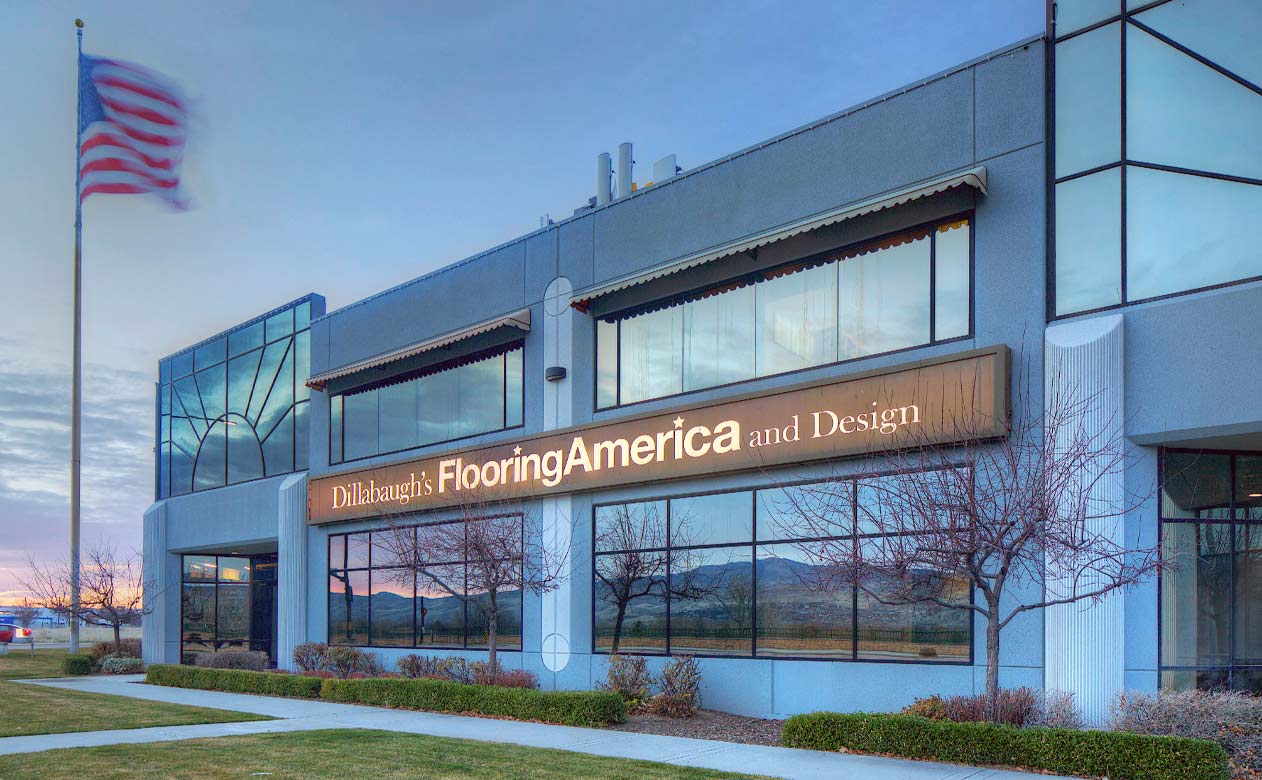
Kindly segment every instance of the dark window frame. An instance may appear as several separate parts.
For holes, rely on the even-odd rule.
[[[968,209],[944,217],[904,227],[853,243],[847,244],[713,283],[691,288],[647,303],[626,307],[591,318],[591,329],[593,364],[592,408],[597,414],[711,391],[724,390],[754,382],[799,374],[922,349],[927,347],[966,341],[975,338],[976,292],[976,209]],[[762,376],[758,376],[625,403],[621,402],[621,369],[622,321],[635,315],[682,305],[726,288],[752,286],[773,277],[777,271],[795,266],[803,266],[803,270],[833,262],[846,262],[835,256],[917,230],[926,230],[930,239],[929,288],[929,341],[909,346]],[[968,263],[969,292],[968,297],[968,330],[964,335],[943,339],[936,339],[936,261],[937,227],[967,219],[969,232]],[[615,403],[604,406],[600,406],[599,387],[600,346],[597,324],[600,320],[612,324],[616,327],[615,340],[618,353],[615,357]]]
[[[695,657],[746,660],[773,660],[847,663],[906,664],[935,666],[973,666],[975,661],[976,621],[974,611],[960,609],[968,615],[968,660],[940,660],[859,658],[858,586],[850,585],[851,645],[849,658],[758,653],[757,564],[759,547],[787,544],[882,538],[884,534],[860,533],[815,537],[801,537],[760,540],[758,536],[758,492],[820,483],[819,479],[803,479],[783,483],[771,483],[736,489],[729,488],[680,493],[670,493],[628,500],[593,502],[591,510],[591,536],[590,549],[592,592],[590,601],[591,651],[593,655],[612,655],[597,646],[597,600],[599,587],[594,573],[598,556],[632,552],[664,552],[666,557],[665,576],[668,590],[664,595],[666,633],[664,650],[655,652],[626,652],[630,655],[661,657],[671,657],[671,598],[669,594],[671,552],[679,550],[736,549],[748,548],[751,552],[751,585],[752,589],[751,646],[749,654],[687,652]],[[751,493],[751,541],[677,546],[670,545],[672,500],[745,492]],[[666,502],[665,546],[624,550],[612,549],[597,551],[597,512],[600,508],[654,502]],[[866,472],[839,478],[852,486],[852,520],[858,528],[857,485],[865,480],[878,479],[898,472]],[[969,582],[969,603],[976,599],[975,589]],[[956,468],[972,468],[971,464],[959,463]]]
[[[1154,8],[1167,4],[1173,0],[1157,0],[1132,9],[1126,9],[1126,0],[1120,0],[1118,13],[1061,36],[1055,36],[1054,0],[1048,0],[1047,22],[1049,51],[1047,61],[1045,90],[1047,97],[1046,135],[1049,141],[1046,157],[1047,200],[1048,208],[1046,279],[1046,319],[1051,322],[1107,312],[1134,305],[1154,302],[1262,281],[1262,274],[1144,298],[1129,299],[1127,285],[1127,169],[1134,167],[1251,185],[1262,186],[1262,180],[1222,173],[1185,168],[1129,158],[1127,146],[1127,31],[1133,26],[1243,87],[1262,96],[1262,85],[1256,84],[1155,30],[1134,17]],[[1120,48],[1120,145],[1119,160],[1059,177],[1055,175],[1056,144],[1055,127],[1055,58],[1058,44],[1119,22]],[[1120,168],[1120,255],[1120,303],[1061,314],[1057,312],[1056,286],[1055,205],[1057,185],[1093,174]]]

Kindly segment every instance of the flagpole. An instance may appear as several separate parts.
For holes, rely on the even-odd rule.
[[[81,119],[81,84],[83,21],[75,19],[78,53],[76,61],[76,90],[77,96],[75,126],[76,150],[75,167],[76,185],[75,189],[74,294],[72,388],[71,452],[70,583],[71,613],[69,617],[70,631],[69,653],[74,654],[79,651],[80,573],[80,480],[81,446],[81,253],[82,213],[80,195],[81,135],[79,126]]]

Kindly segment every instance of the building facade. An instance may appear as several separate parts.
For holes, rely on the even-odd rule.
[[[1241,35],[1260,19],[1246,2],[1178,0],[1141,6],[1079,1],[1049,12],[1049,32],[718,160],[611,198],[602,192],[572,217],[331,313],[312,294],[161,361],[154,504],[145,516],[145,570],[159,601],[144,625],[146,660],[176,662],[200,653],[252,647],[284,666],[305,640],[366,647],[389,663],[406,653],[484,658],[493,623],[501,664],[533,670],[546,688],[590,688],[602,679],[611,652],[700,658],[706,706],[766,717],[816,710],[896,709],[921,696],[979,691],[985,676],[984,622],[948,605],[974,598],[967,583],[934,579],[942,606],[892,605],[854,587],[808,587],[830,550],[850,543],[881,544],[862,527],[884,475],[875,454],[929,438],[946,447],[965,437],[945,422],[1002,438],[1010,420],[1039,419],[1044,396],[1065,382],[1097,393],[1108,412],[1083,422],[1104,433],[1118,425],[1136,454],[1126,469],[1098,481],[1100,494],[1141,496],[1116,533],[1197,562],[1096,603],[1024,613],[1003,631],[1001,684],[1073,690],[1090,714],[1121,689],[1223,684],[1253,689],[1262,640],[1252,628],[1251,518],[1262,509],[1262,405],[1249,389],[1261,347],[1249,325],[1262,259],[1238,226],[1260,211],[1258,56]],[[845,505],[822,522],[805,506],[822,483]],[[522,583],[498,575],[515,549],[531,572]],[[1206,149],[1194,153],[1163,136],[1177,119],[1179,137]],[[1039,600],[1040,584],[1010,600]],[[528,587],[546,568],[548,588]]]

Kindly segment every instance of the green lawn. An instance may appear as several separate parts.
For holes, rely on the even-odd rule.
[[[646,762],[596,757],[577,753],[379,731],[328,730],[192,740],[188,741],[61,750],[32,754],[0,757],[0,776],[8,780],[238,780],[256,776],[277,780],[541,780],[716,780],[749,776]]]
[[[61,676],[61,660],[66,654],[66,650],[37,650],[33,657],[25,650],[15,650],[0,658],[0,703],[0,737],[156,726],[265,720],[265,716],[147,701],[129,698],[15,683],[8,680]]]

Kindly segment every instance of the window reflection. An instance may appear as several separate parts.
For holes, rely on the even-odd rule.
[[[1119,75],[1121,62],[1120,25],[1115,23],[1083,34],[1070,40],[1056,44],[1055,88],[1056,92],[1055,130],[1056,136],[1056,176],[1061,177],[1120,161],[1121,84]]]
[[[1115,305],[1121,303],[1121,279],[1120,266],[1121,244],[1121,169],[1115,168],[1057,184],[1056,189],[1056,254],[1055,279],[1056,313],[1065,314]]]
[[[523,425],[523,350],[518,347],[501,354],[454,366],[429,374],[365,391],[333,396],[330,400],[330,462],[341,462],[414,448]]]
[[[966,663],[971,657],[972,613],[966,609],[927,603],[931,600],[966,605],[971,597],[970,581],[927,570],[909,591],[881,593],[882,580],[857,582],[846,562],[853,560],[856,544],[879,544],[882,538],[854,536],[855,495],[871,501],[873,480],[860,492],[854,479],[831,482],[601,506],[594,508],[593,648],[596,652],[693,653],[700,655],[892,660]],[[670,544],[666,546],[664,519],[669,514]],[[757,505],[757,541],[750,514]],[[792,539],[767,544],[763,539]]]
[[[840,266],[840,357],[844,360],[892,351],[928,342],[930,338],[930,241],[927,236],[909,240],[901,238],[883,250],[844,259]]]
[[[597,320],[596,404],[601,409],[917,346],[939,340],[966,337],[970,331],[971,285],[971,243],[968,219],[957,219],[926,229],[914,230],[834,255],[772,269],[755,281],[739,280],[677,300],[662,301],[658,310],[629,312],[613,320]],[[938,246],[936,274],[930,271],[933,246]],[[936,334],[930,324],[931,297],[936,311]]]
[[[440,543],[444,550],[460,547],[465,534],[462,522],[448,522],[329,536],[328,643],[363,646],[455,648],[485,647],[489,640],[491,595],[484,587],[499,582],[495,595],[498,648],[508,650],[521,649],[523,600],[521,590],[512,586],[521,576],[504,567],[521,566],[520,560],[487,564],[476,560],[429,560]],[[520,533],[522,517],[513,516],[469,522],[496,522]]]
[[[265,321],[255,322],[160,363],[158,445],[158,497],[166,497],[258,479],[307,467],[306,405],[309,394],[304,385],[309,371],[309,332],[304,328],[294,332],[293,306]],[[309,310],[309,300],[294,305]]]

